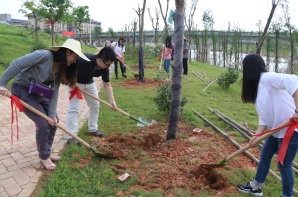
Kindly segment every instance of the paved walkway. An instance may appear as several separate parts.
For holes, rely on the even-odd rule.
[[[42,174],[42,169],[44,169],[39,160],[36,146],[35,133],[35,124],[23,113],[18,112],[19,140],[17,143],[16,137],[13,138],[14,144],[11,143],[11,131],[10,127],[11,123],[11,112],[10,99],[2,96],[0,96],[0,197],[27,197],[33,192]],[[65,127],[66,116],[68,105],[68,99],[66,86],[62,85],[60,87],[57,111],[61,125]],[[53,155],[57,155],[60,150],[66,145],[66,134],[58,128],[54,141],[52,149]],[[88,106],[86,108],[86,101],[82,100],[80,108],[81,110],[79,116],[80,128],[87,117]],[[94,78],[96,84],[100,91],[102,84],[101,78]],[[13,128],[16,132],[15,122]]]

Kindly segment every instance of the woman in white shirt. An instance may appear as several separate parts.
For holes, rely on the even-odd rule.
[[[126,42],[125,38],[121,37],[118,41],[119,42],[115,42],[111,43],[111,46],[114,50],[116,54],[117,59],[114,63],[115,67],[115,71],[116,79],[118,79],[118,63],[119,61],[121,72],[123,77],[127,78],[126,74],[125,76],[126,69],[125,65],[121,62],[124,62],[124,58],[125,48],[124,43]]]
[[[257,54],[249,54],[243,59],[242,99],[244,103],[251,103],[255,104],[259,119],[259,125],[256,131],[256,135],[265,131],[268,126],[269,130],[274,128],[293,117],[296,122],[298,121],[298,78],[296,75],[284,74],[272,72],[268,72],[265,67],[265,63],[262,57]],[[248,185],[239,185],[237,190],[247,193],[251,193],[256,196],[263,196],[261,189],[270,168],[271,161],[274,154],[280,151],[281,147],[283,148],[284,144],[282,144],[285,134],[288,128],[285,128],[266,139],[260,154],[260,160],[257,171],[253,181],[246,184]],[[294,131],[287,148],[284,159],[278,161],[278,166],[282,180],[282,196],[284,197],[293,196],[294,175],[292,169],[292,163],[296,155],[298,148],[298,135],[297,131]],[[249,142],[252,147],[256,145],[253,141],[258,137],[254,136]]]

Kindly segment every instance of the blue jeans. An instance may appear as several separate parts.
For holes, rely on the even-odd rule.
[[[164,62],[164,68],[169,75],[170,72],[170,59],[165,59]]]
[[[295,131],[289,144],[284,161],[284,166],[279,163],[281,162],[278,163],[278,167],[281,175],[282,183],[282,191],[283,189],[282,196],[285,197],[289,197],[293,196],[294,177],[292,169],[292,163],[295,157],[296,153],[298,149],[298,132]],[[264,145],[261,150],[260,156],[260,160],[257,171],[256,175],[254,178],[253,183],[257,185],[258,187],[262,187],[267,175],[270,168],[271,161],[274,154],[278,152],[280,148],[283,139],[281,138],[276,138],[272,136],[271,136],[265,141]]]

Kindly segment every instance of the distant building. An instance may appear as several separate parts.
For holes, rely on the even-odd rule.
[[[16,26],[26,27],[30,28],[35,29],[35,19],[32,15],[28,17],[28,22],[27,20],[13,19],[11,18],[11,14],[0,14],[0,19],[1,23],[10,24]],[[73,25],[75,24],[68,25],[64,23],[55,23],[54,26],[54,32],[58,33],[65,32],[73,32],[74,34],[78,34],[80,33],[78,29]],[[82,34],[88,34],[96,28],[94,27],[101,27],[101,22],[95,21],[96,20],[91,20],[91,26],[89,21],[89,23],[83,23],[82,26]],[[47,29],[51,30],[51,25],[49,21],[38,15],[37,20],[37,26],[40,31],[44,31]]]
[[[60,33],[63,32],[74,32],[74,34],[78,34],[80,33],[78,29],[73,25],[75,24],[68,25],[64,23],[55,23],[54,26],[54,32]],[[101,27],[101,22],[100,22],[93,20],[91,22],[91,27],[90,27],[90,23],[83,23],[82,26],[82,34],[89,34],[91,28],[91,31],[93,31],[95,27]],[[37,26],[39,27],[40,31],[43,31],[48,28],[51,28],[51,23],[47,20],[46,20],[41,17],[37,17]],[[34,29],[35,25],[35,18],[31,16],[29,17],[28,18],[28,26],[33,29]]]
[[[27,27],[28,23],[28,21],[27,20],[13,19],[11,18],[11,14],[0,14],[0,21],[2,21],[2,23],[5,22],[12,25],[16,26]]]
[[[0,21],[4,21],[10,23],[11,21],[11,14],[0,14]]]

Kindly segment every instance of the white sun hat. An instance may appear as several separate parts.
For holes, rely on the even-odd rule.
[[[63,45],[61,46],[50,46],[52,49],[56,51],[59,50],[60,47],[67,48],[71,50],[81,57],[82,58],[87,61],[91,61],[81,52],[81,43],[79,41],[72,39],[67,39]]]

